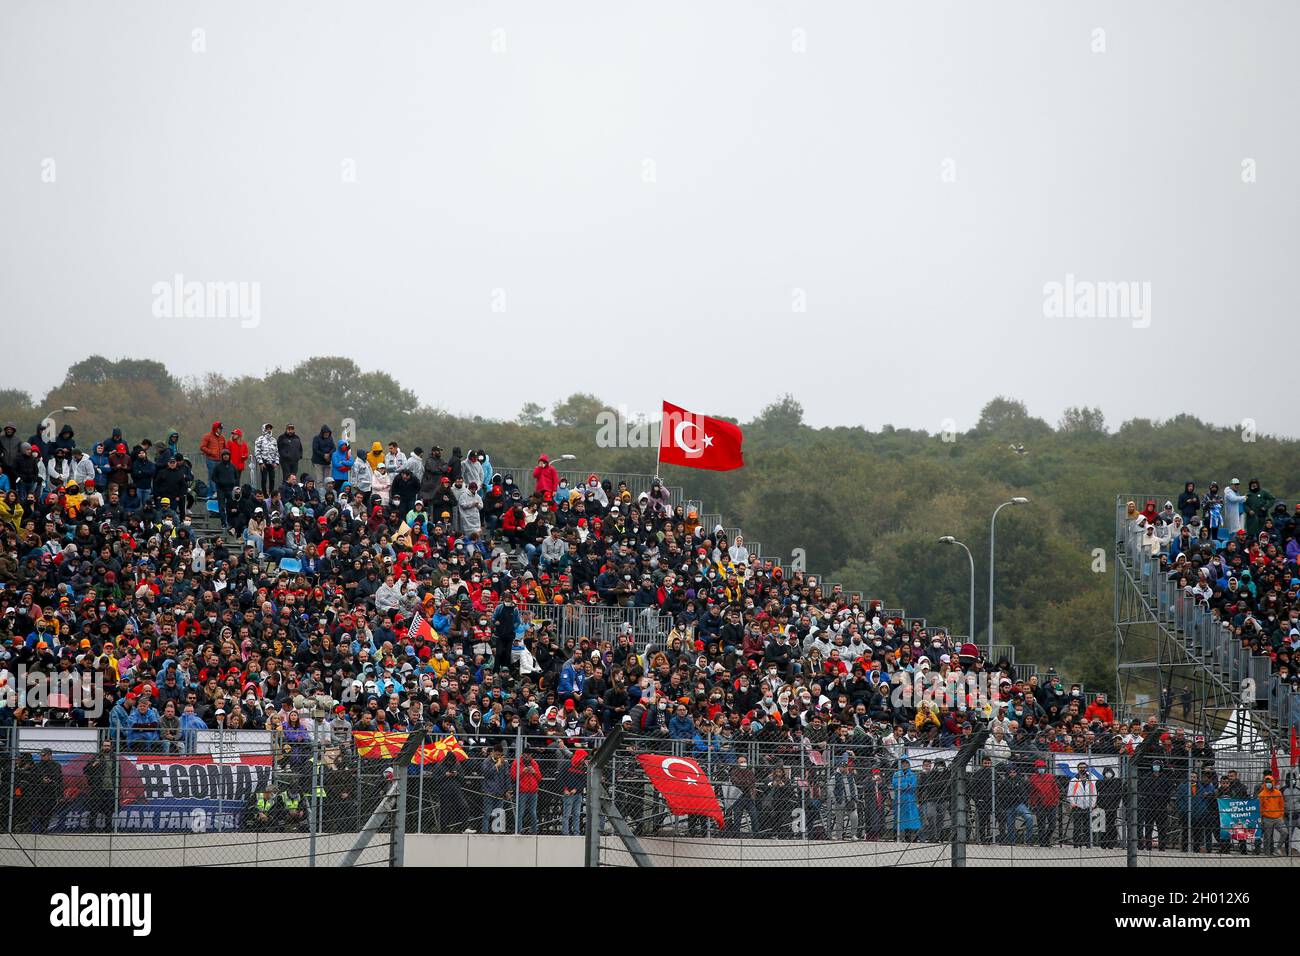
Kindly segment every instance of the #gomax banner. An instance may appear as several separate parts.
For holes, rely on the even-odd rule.
[[[222,759],[209,754],[171,755],[135,754],[118,757],[119,778],[116,811],[116,831],[169,831],[206,832],[241,829],[248,799],[267,785],[273,770],[270,754],[243,755]],[[77,754],[58,757],[63,771],[63,802],[49,828],[64,831],[93,830],[102,832],[113,829],[114,808],[112,791],[97,790],[85,772],[92,755]]]

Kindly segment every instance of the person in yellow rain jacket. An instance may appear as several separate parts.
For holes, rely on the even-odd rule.
[[[1260,806],[1261,834],[1264,853],[1271,856],[1275,851],[1274,845],[1280,836],[1279,849],[1285,845],[1285,798],[1271,774],[1266,774],[1257,795]],[[1257,843],[1256,852],[1260,849]]]
[[[380,441],[375,441],[366,455],[366,459],[372,470],[377,470],[379,465],[385,462],[385,454],[383,446]]]

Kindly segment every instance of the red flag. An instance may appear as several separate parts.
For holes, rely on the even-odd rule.
[[[416,610],[407,634],[408,639],[413,640],[419,640],[427,642],[433,640],[433,630],[427,618],[420,612]]]
[[[743,434],[739,427],[726,421],[696,414],[664,401],[660,437],[660,462],[688,467],[722,471],[738,468],[744,465],[742,450]]]
[[[1297,729],[1292,725],[1290,737],[1290,766],[1295,767],[1300,760],[1300,747],[1297,743]]]
[[[1281,779],[1276,749],[1271,750],[1271,773],[1275,781],[1280,781]]]
[[[664,796],[670,811],[675,815],[701,815],[714,819],[720,826],[724,826],[724,817],[719,801],[705,773],[694,760],[676,756],[644,754],[637,757],[647,776],[658,791]]]

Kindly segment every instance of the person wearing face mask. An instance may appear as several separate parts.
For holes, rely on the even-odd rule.
[[[1158,832],[1158,845],[1162,849],[1170,849],[1175,838],[1170,831],[1169,810],[1177,781],[1158,755],[1151,761],[1148,772],[1139,775],[1138,795],[1140,826],[1138,843],[1139,849],[1151,850],[1158,846],[1152,834]]]
[[[1275,854],[1275,843],[1279,852],[1288,843],[1286,831],[1286,800],[1283,792],[1278,789],[1272,774],[1266,774],[1257,793],[1260,809],[1261,832],[1255,848],[1256,855],[1261,852],[1261,843],[1263,854],[1271,856]]]
[[[1034,772],[1029,784],[1028,806],[1035,813],[1040,845],[1046,847],[1054,842],[1058,811],[1061,796],[1059,783],[1055,775],[1050,772],[1046,760],[1035,760]]]

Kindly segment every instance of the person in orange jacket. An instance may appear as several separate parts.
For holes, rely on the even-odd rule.
[[[1286,841],[1285,832],[1285,798],[1281,790],[1277,788],[1272,774],[1266,774],[1257,795],[1260,806],[1261,832],[1264,853],[1273,856],[1275,840],[1279,842],[1283,847]],[[1255,852],[1261,851],[1258,843]]]
[[[243,472],[250,456],[250,450],[248,445],[243,439],[242,429],[237,428],[232,431],[231,436],[226,443],[226,449],[230,451],[232,464],[239,476],[241,485],[243,482]]]
[[[204,435],[199,444],[199,451],[204,456],[207,473],[209,487],[213,486],[212,475],[213,469],[220,463],[222,451],[226,449],[226,439],[222,433],[223,422],[217,421],[212,423],[210,431]]]
[[[542,778],[541,770],[536,760],[526,750],[521,758],[516,758],[511,765],[511,777],[518,781],[519,802],[518,819],[521,833],[536,834],[538,829],[538,792]]]

